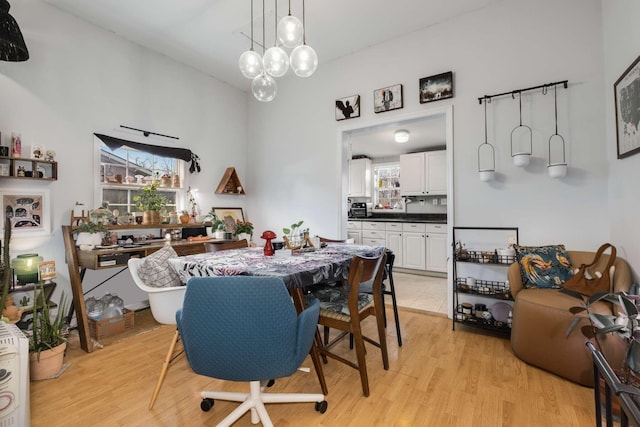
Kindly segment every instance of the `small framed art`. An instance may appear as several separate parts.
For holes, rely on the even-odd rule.
[[[217,218],[223,220],[223,221],[230,217],[235,222],[239,221],[243,222],[245,221],[243,212],[243,208],[229,207],[213,207],[212,209]]]
[[[453,76],[451,71],[449,72],[443,73],[428,77],[422,78],[419,81],[420,103],[426,103],[451,98],[453,97]]]
[[[621,159],[640,152],[640,57],[638,57],[624,72],[614,84],[617,140],[617,158]]]
[[[403,88],[402,84],[395,85],[375,90],[374,93],[374,112],[377,113],[403,108]]]
[[[51,233],[50,202],[50,194],[48,189],[35,190],[29,189],[2,189],[0,192],[0,200],[2,204],[0,208],[5,215],[5,218],[9,218],[12,226],[13,236],[18,237],[23,237],[38,235],[48,235]],[[4,218],[0,227],[4,229]]]
[[[360,95],[354,95],[338,99],[335,102],[335,117],[337,121],[360,117]]]

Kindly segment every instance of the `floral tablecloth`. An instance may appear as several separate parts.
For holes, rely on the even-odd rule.
[[[288,289],[293,289],[330,281],[346,280],[348,276],[348,269],[353,255],[368,256],[379,256],[386,248],[360,245],[342,244],[329,244],[324,248],[309,252],[294,253],[290,256],[276,256],[266,257],[263,253],[263,248],[247,248],[192,255],[169,259],[169,263],[178,273],[181,280],[185,283],[192,277],[241,275],[281,277]]]

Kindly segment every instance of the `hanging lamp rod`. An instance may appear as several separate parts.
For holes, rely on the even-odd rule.
[[[179,137],[172,136],[153,132],[135,128],[122,125],[119,127],[123,128],[140,132],[146,137],[150,135],[154,135],[172,139],[179,140]]]
[[[524,92],[538,89],[543,88],[543,94],[546,94],[546,89],[553,86],[554,87],[558,85],[563,85],[565,89],[568,88],[568,80],[561,81],[548,83],[532,87],[522,89],[518,89],[493,95],[486,95],[477,99],[481,105],[483,100],[490,102],[492,98],[507,95],[513,95],[518,94]]]

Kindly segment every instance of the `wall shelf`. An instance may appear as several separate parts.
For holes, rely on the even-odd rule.
[[[0,156],[0,165],[5,165],[8,169],[6,175],[0,175],[0,178],[7,179],[35,180],[42,181],[55,181],[58,177],[57,161],[43,160],[37,159]],[[23,169],[25,174],[24,176],[18,174],[18,169]],[[39,177],[39,172],[42,173],[43,177]]]
[[[244,188],[241,183],[234,167],[230,167],[226,169],[226,170],[215,192],[217,194],[224,194],[245,195]]]

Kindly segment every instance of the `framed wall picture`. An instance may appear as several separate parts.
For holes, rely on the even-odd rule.
[[[231,218],[235,222],[240,221],[244,222],[245,220],[242,208],[232,207],[213,207],[212,209],[217,218],[224,220]]]
[[[45,148],[43,145],[37,144],[33,144],[31,147],[31,151],[30,158],[35,159],[44,159],[45,153]]]
[[[640,57],[638,57],[624,72],[614,84],[614,91],[616,115],[617,147],[617,158],[619,159],[627,157],[640,152]]]
[[[420,103],[426,103],[451,98],[453,97],[453,75],[451,71],[449,72],[443,73],[428,77],[422,78],[419,81]]]
[[[1,207],[4,217],[0,229],[4,230],[4,218],[9,218],[12,226],[12,237],[26,237],[40,235],[47,235],[51,234],[50,201],[50,193],[48,189],[0,189],[0,197]]]
[[[402,84],[395,85],[375,90],[374,93],[374,112],[377,113],[403,108],[403,88]]]
[[[335,116],[337,121],[360,117],[360,95],[354,95],[338,99],[335,102]]]

